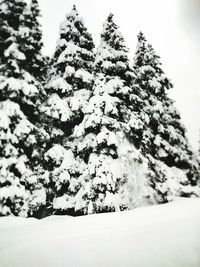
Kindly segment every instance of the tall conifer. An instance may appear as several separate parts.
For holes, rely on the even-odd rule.
[[[149,117],[145,125],[144,123],[143,137],[141,143],[141,149],[145,155],[149,158],[150,166],[152,172],[150,172],[152,186],[157,192],[159,201],[165,201],[173,195],[191,195],[193,191],[193,186],[196,185],[198,177],[197,168],[192,151],[188,143],[185,128],[181,122],[180,115],[175,107],[174,102],[168,97],[168,90],[173,88],[172,84],[163,71],[159,56],[155,52],[152,46],[148,44],[143,34],[140,32],[138,36],[138,43],[134,60],[134,64],[133,68],[136,74],[135,83],[143,92],[143,112]]]
[[[83,119],[83,108],[85,107],[90,96],[93,84],[93,75],[92,75],[94,59],[94,44],[91,36],[84,24],[84,20],[80,17],[75,5],[71,11],[66,15],[66,19],[60,24],[60,34],[54,55],[51,61],[51,66],[49,71],[49,75],[45,89],[47,97],[45,102],[42,104],[41,109],[42,116],[51,136],[48,148],[44,156],[45,167],[49,176],[48,203],[50,209],[58,204],[54,204],[56,198],[62,195],[67,190],[71,174],[76,176],[76,173],[69,174],[72,162],[78,168],[73,155],[68,150],[70,147],[69,143],[70,137],[74,129]]]
[[[45,134],[34,125],[37,115],[37,100],[43,87],[36,81],[34,76],[26,68],[26,52],[24,48],[24,43],[22,42],[21,29],[24,19],[24,12],[27,7],[26,3],[22,0],[9,0],[7,1],[1,1],[0,6],[0,85],[0,144],[1,148],[0,155],[0,215],[7,215],[13,214],[15,215],[26,216],[32,212],[32,210],[37,209],[40,204],[45,202],[45,196],[44,191],[35,172],[35,162],[37,161],[35,157],[35,149],[37,146],[37,139],[43,140]]]

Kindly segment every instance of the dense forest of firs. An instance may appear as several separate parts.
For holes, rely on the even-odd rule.
[[[141,206],[167,202],[176,197],[200,197],[199,174],[199,163],[187,140],[186,130],[181,121],[180,115],[168,93],[174,87],[164,73],[159,57],[152,46],[146,39],[143,33],[139,31],[134,60],[129,62],[129,52],[123,37],[111,14],[106,18],[101,34],[100,43],[96,49],[93,40],[75,6],[60,25],[59,36],[52,59],[42,55],[42,33],[39,21],[40,12],[37,0],[32,0],[29,5],[23,0],[7,0],[0,2],[0,215],[31,216],[40,218],[53,214],[79,215],[132,209]]]

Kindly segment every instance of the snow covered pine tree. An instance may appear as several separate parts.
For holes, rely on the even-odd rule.
[[[37,115],[37,109],[36,109],[38,97],[42,89],[41,85],[35,79],[28,67],[29,57],[26,49],[30,47],[28,41],[24,43],[23,40],[27,33],[29,34],[29,29],[24,26],[24,13],[28,8],[26,4],[23,0],[9,0],[0,2],[0,114],[0,184],[0,215],[12,215],[26,216],[39,207],[41,203],[45,203],[45,194],[35,172],[35,160],[34,153],[37,142],[37,137],[44,138],[43,133],[35,126]],[[35,37],[29,35],[29,40]]]
[[[0,0],[0,164],[0,215],[14,215],[21,216],[36,215],[38,210],[41,215],[41,209],[46,213],[84,214],[128,209],[145,204],[146,201],[165,202],[176,196],[196,196],[200,194],[196,186],[199,181],[197,160],[189,147],[185,129],[181,123],[180,116],[167,92],[173,86],[162,71],[160,61],[153,48],[146,41],[142,32],[138,36],[138,44],[133,69],[130,69],[126,47],[122,36],[113,20],[112,13],[106,21],[101,36],[101,42],[94,59],[94,43],[75,7],[66,17],[60,28],[60,35],[51,65],[47,82],[45,82],[46,75],[46,58],[41,54],[42,43],[41,39],[42,35],[38,20],[39,8],[37,0],[30,0],[28,5],[25,0]],[[48,130],[48,134],[43,130],[43,126]],[[42,86],[45,83],[45,91]]]
[[[60,30],[60,35],[52,61],[48,80],[45,87],[47,98],[41,108],[44,120],[51,136],[48,149],[44,155],[45,167],[47,171],[46,174],[49,179],[48,199],[49,213],[53,212],[52,208],[56,210],[60,209],[57,201],[55,205],[55,199],[63,194],[68,189],[70,176],[68,172],[71,164],[76,161],[72,160],[73,156],[71,152],[67,150],[67,143],[75,126],[81,122],[83,118],[83,107],[85,107],[90,95],[93,84],[93,78],[92,74],[94,59],[94,44],[91,36],[84,25],[84,21],[79,15],[75,6],[74,5],[72,11],[66,15],[66,19],[61,23]]]
[[[39,22],[40,15],[40,11],[39,7],[38,0],[31,0],[29,4],[26,8],[23,13],[23,20],[21,24],[20,31],[20,36],[21,40],[20,41],[22,44],[22,48],[25,54],[26,58],[26,70],[33,75],[36,79],[38,81],[42,83],[46,80],[46,73],[47,69],[48,57],[43,56],[42,53],[43,42],[42,41],[42,35],[41,26]]]
[[[188,141],[186,137],[186,131],[181,122],[180,116],[174,105],[174,103],[169,97],[167,91],[172,88],[172,84],[166,76],[161,68],[160,58],[156,54],[150,43],[149,45],[141,31],[138,36],[138,41],[136,53],[134,60],[134,64],[133,68],[136,76],[135,79],[135,85],[142,89],[143,105],[142,110],[148,119],[144,125],[142,142],[140,146],[145,156],[149,159],[150,174],[150,183],[155,192],[154,199],[155,197],[156,202],[165,202],[176,196],[181,196],[198,195],[197,188],[195,188],[198,178],[197,162],[188,144]]]
[[[100,45],[97,50],[94,69],[94,77],[95,81],[90,99],[88,104],[84,109],[84,119],[79,125],[75,127],[72,140],[77,157],[81,162],[78,176],[71,179],[68,189],[61,197],[57,199],[57,203],[66,203],[61,207],[66,210],[66,214],[70,209],[83,214],[113,211],[117,211],[134,207],[140,205],[145,194],[145,178],[146,164],[144,159],[140,153],[130,142],[126,135],[130,130],[128,123],[128,118],[131,114],[126,105],[129,100],[129,95],[132,91],[132,88],[128,86],[132,79],[132,74],[129,69],[128,50],[124,44],[124,40],[116,25],[113,21],[113,16],[111,13],[104,24]]]

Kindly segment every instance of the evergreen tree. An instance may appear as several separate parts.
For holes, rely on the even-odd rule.
[[[51,138],[48,144],[48,148],[44,156],[45,167],[49,176],[48,204],[51,208],[54,196],[59,196],[65,191],[68,183],[69,177],[67,173],[69,166],[64,156],[68,151],[67,142],[75,126],[81,122],[83,118],[83,108],[86,104],[91,93],[93,82],[93,77],[92,73],[94,60],[94,44],[91,36],[84,25],[84,21],[79,15],[75,6],[74,5],[72,11],[66,15],[66,19],[61,23],[60,30],[60,35],[54,55],[51,61],[51,67],[49,71],[49,77],[45,87],[47,98],[41,107],[41,111],[44,123],[47,127]]]
[[[19,40],[22,40],[20,27],[23,23],[24,19],[23,15],[26,8],[26,3],[22,0],[10,0],[1,2],[0,7],[0,91],[0,144],[1,148],[0,155],[0,215],[8,215],[12,214],[16,215],[25,216],[33,210],[38,208],[39,205],[45,201],[45,196],[38,178],[35,173],[35,163],[37,160],[37,139],[42,141],[45,137],[44,133],[35,126],[33,124],[37,115],[37,100],[40,94],[42,87],[35,79],[33,75],[27,71],[25,67],[26,57],[26,52],[24,49],[24,44]]]
[[[89,96],[93,82],[93,78],[91,74],[93,66],[94,56],[93,52],[94,44],[91,36],[88,32],[81,17],[79,15],[75,5],[71,12],[66,15],[66,19],[61,23],[60,30],[60,36],[57,42],[56,50],[52,59],[52,62],[46,87],[46,91],[48,98],[43,106],[42,110],[47,116],[49,120],[68,135],[71,133],[75,125],[79,123],[82,119],[82,112],[81,110]]]
[[[146,124],[144,124],[143,135],[141,146],[142,151],[149,159],[149,164],[152,171],[150,174],[152,187],[156,190],[158,201],[166,201],[172,195],[188,195],[192,194],[193,189],[190,185],[196,185],[198,177],[196,165],[191,148],[189,147],[185,129],[181,122],[180,115],[176,109],[174,103],[168,96],[168,90],[173,87],[171,83],[162,70],[159,56],[157,56],[152,46],[148,44],[143,34],[140,32],[138,36],[138,43],[135,58],[134,58],[135,84],[142,89],[143,93],[143,111],[148,117]]]
[[[130,142],[128,136],[130,129],[128,123],[131,113],[127,106],[129,102],[129,93],[132,93],[132,88],[128,86],[132,80],[132,74],[129,67],[128,55],[127,54],[128,50],[125,45],[124,40],[116,25],[113,21],[113,15],[111,14],[106,21],[101,36],[101,42],[96,54],[94,69],[94,78],[95,80],[91,96],[88,104],[84,109],[84,120],[76,127],[71,140],[74,154],[79,162],[79,168],[73,169],[73,163],[69,171],[71,177],[67,184],[67,190],[59,197],[55,199],[54,206],[57,209],[63,209],[65,213],[72,213],[83,214],[121,210],[134,207],[141,204],[146,193],[145,180],[145,161],[139,151]]]
[[[26,57],[26,61],[24,61],[24,68],[30,73],[39,81],[43,83],[45,81],[46,77],[46,72],[48,59],[42,55],[42,46],[43,48],[42,35],[41,26],[39,22],[40,15],[40,11],[38,1],[36,0],[31,0],[29,5],[26,6],[23,13],[23,20],[20,25],[19,32],[20,30],[20,43],[22,43],[22,49],[24,52]]]

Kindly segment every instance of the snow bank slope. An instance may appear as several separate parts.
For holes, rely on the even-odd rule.
[[[93,215],[75,218],[66,216],[53,216],[39,221],[35,219],[4,218],[0,218],[0,267],[111,267],[200,267],[200,199],[182,199],[169,204],[140,208],[126,212]]]

